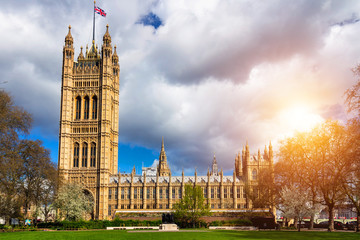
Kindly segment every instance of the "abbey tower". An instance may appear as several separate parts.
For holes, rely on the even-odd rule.
[[[65,39],[65,44],[63,48],[63,56],[62,77],[61,100],[58,167],[60,176],[64,182],[77,183],[81,184],[87,192],[91,194],[95,202],[94,217],[102,219],[107,215],[108,203],[108,186],[111,174],[117,174],[118,168],[118,125],[119,103],[119,60],[115,47],[113,52],[108,26],[104,35],[101,50],[96,47],[94,40],[90,48],[86,47],[85,54],[82,47],[76,62],[74,59],[74,53],[73,38],[71,34],[71,26]]]

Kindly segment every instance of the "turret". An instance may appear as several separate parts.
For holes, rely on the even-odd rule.
[[[242,161],[244,161],[245,157],[245,146],[243,146],[242,153]]]
[[[245,153],[246,161],[248,161],[250,156],[249,146],[247,140],[246,142],[246,148]]]
[[[65,46],[63,47],[68,48],[73,48],[73,38],[71,34],[71,25],[69,25],[68,29],[69,29],[68,33],[65,38]]]
[[[235,170],[236,176],[241,176],[243,175],[242,170],[243,172],[242,165],[242,158],[243,158],[241,154],[240,153],[240,152],[236,155],[235,160]]]
[[[81,47],[80,50],[81,48],[79,55],[77,59],[79,61],[80,60],[84,60],[85,59],[83,53],[83,48],[81,45]]]
[[[214,155],[212,164],[211,173],[209,173],[213,176],[218,176],[218,167],[216,159],[215,152]]]
[[[135,176],[136,173],[135,164],[132,170],[131,175],[132,177]]]
[[[111,41],[111,37],[109,33],[109,25],[106,26],[106,31],[103,37],[102,53],[102,57],[103,59],[111,57],[112,51]]]
[[[103,47],[110,47],[111,49],[111,37],[108,30],[109,26],[108,24],[106,27],[106,31],[103,37]]]
[[[65,38],[65,44],[63,48],[63,67],[67,67],[71,68],[73,67],[74,57],[73,36],[72,38],[71,31],[71,27],[69,24],[69,28],[68,33]]]
[[[248,142],[247,140],[246,143],[245,149],[243,154],[244,156],[242,166],[243,164],[243,176],[246,178],[244,179],[248,179],[249,175],[248,171],[248,167],[250,163],[250,154]]]
[[[267,147],[265,144],[264,155],[264,159],[269,160],[268,149],[267,151]]]
[[[270,140],[269,147],[269,157],[272,161],[273,157],[273,149],[271,143],[271,142]]]
[[[117,65],[119,61],[119,57],[118,57],[116,49],[116,44],[114,47],[114,52],[112,56],[112,59],[113,65]]]
[[[272,169],[273,167],[273,149],[271,143],[271,142],[270,140],[269,147],[269,164]]]
[[[164,138],[162,138],[161,149],[159,157],[159,161],[157,173],[160,176],[169,176],[170,174],[170,169],[167,162],[167,157],[165,152],[164,143]]]

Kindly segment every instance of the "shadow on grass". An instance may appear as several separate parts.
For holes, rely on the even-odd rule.
[[[341,239],[342,240],[349,240],[360,239],[360,233],[350,232],[307,232],[285,231],[249,231],[233,232],[221,231],[225,239],[247,239],[251,240],[260,239],[266,240],[275,239],[279,240],[283,239],[299,240],[309,239],[314,240],[326,239],[335,240]]]

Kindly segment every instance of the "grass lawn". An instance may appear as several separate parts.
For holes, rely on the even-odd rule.
[[[90,240],[104,239],[109,240],[116,239],[143,240],[183,240],[187,239],[206,240],[216,239],[217,240],[228,239],[263,240],[267,240],[274,239],[278,240],[285,239],[297,240],[312,239],[316,240],[319,239],[331,239],[329,240],[337,239],[348,240],[360,239],[360,234],[352,232],[335,232],[331,233],[325,232],[308,232],[270,231],[221,231],[217,230],[211,231],[203,231],[193,232],[189,231],[171,232],[160,232],[156,231],[152,232],[130,232],[114,230],[103,230],[99,231],[65,231],[45,232],[41,231],[33,232],[18,232],[0,233],[0,239],[13,240],[63,240],[83,240],[81,239]]]

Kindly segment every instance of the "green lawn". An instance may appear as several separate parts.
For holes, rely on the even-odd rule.
[[[55,240],[70,240],[74,239],[79,240],[85,239],[90,240],[104,239],[109,240],[116,239],[143,240],[183,240],[187,239],[206,240],[217,239],[215,240],[229,239],[264,240],[274,239],[278,240],[285,239],[298,240],[310,239],[314,240],[321,239],[337,239],[348,240],[360,239],[360,234],[352,232],[335,232],[331,233],[325,232],[308,232],[270,231],[204,231],[192,232],[188,231],[172,232],[160,232],[156,231],[152,232],[130,232],[113,230],[111,231],[101,230],[103,231],[65,231],[45,232],[41,231],[33,232],[18,232],[0,233],[0,239],[13,240],[48,240],[46,239]]]

